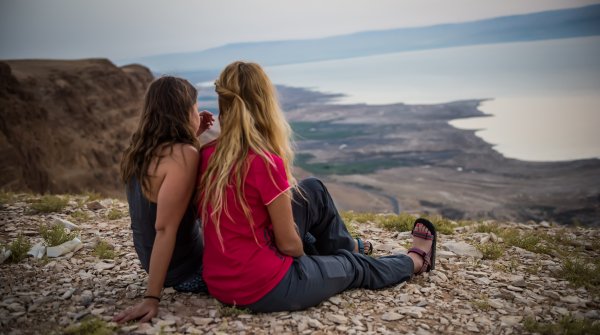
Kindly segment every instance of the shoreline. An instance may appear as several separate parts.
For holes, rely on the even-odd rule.
[[[505,157],[494,149],[493,145],[475,135],[476,131],[457,128],[449,124],[449,120],[487,115],[478,109],[482,100],[467,100],[431,105],[408,105],[403,103],[384,105],[353,104],[343,105],[330,103],[329,98],[339,96],[297,88],[278,86],[281,93],[282,106],[297,135],[298,159],[296,164],[330,183],[339,184],[371,193],[375,196],[393,198],[404,211],[419,213],[438,213],[454,219],[483,218],[517,220],[554,221],[566,224],[579,223],[597,226],[600,215],[600,159],[595,158],[554,162],[530,162]],[[342,209],[365,208],[358,201],[344,200],[338,205]],[[395,212],[391,202],[387,211]]]

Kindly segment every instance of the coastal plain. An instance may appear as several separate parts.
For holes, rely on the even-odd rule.
[[[296,164],[303,176],[313,174],[325,179],[339,208],[345,210],[387,212],[436,213],[454,219],[485,219],[553,221],[563,224],[576,224],[597,225],[600,214],[600,160],[595,159],[560,162],[531,162],[505,158],[488,143],[475,135],[476,131],[457,129],[447,123],[454,119],[486,116],[478,108],[482,100],[470,100],[428,105],[409,105],[405,104],[373,105],[362,104],[344,105],[334,103],[337,95],[279,86],[283,107],[295,133],[297,152]]]

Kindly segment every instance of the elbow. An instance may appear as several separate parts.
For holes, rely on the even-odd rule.
[[[304,255],[303,246],[300,240],[299,243],[293,243],[282,245],[278,245],[278,250],[282,253],[289,256],[294,257],[299,257],[303,255]]]

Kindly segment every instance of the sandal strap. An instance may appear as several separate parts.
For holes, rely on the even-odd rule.
[[[368,255],[371,255],[373,252],[373,246],[372,242],[368,241],[365,241],[368,243],[369,247],[369,251],[366,253],[364,254]]]
[[[413,252],[411,253],[415,253],[423,258],[423,264],[421,268],[416,274],[420,274],[426,271],[430,264],[431,258],[431,254],[426,252],[425,251],[421,249],[416,247],[413,247],[408,250],[407,254]]]
[[[412,237],[413,236],[423,239],[429,240],[433,240],[434,236],[431,233],[427,232],[418,232],[413,231],[412,233]]]
[[[356,239],[358,246],[358,250],[360,254],[364,254],[364,245],[363,241],[359,238],[356,238]]]

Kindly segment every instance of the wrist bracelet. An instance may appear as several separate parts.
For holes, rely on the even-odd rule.
[[[146,295],[142,298],[147,299],[154,299],[158,301],[159,303],[161,299],[159,297],[150,295]]]

